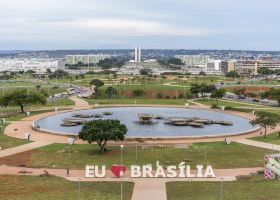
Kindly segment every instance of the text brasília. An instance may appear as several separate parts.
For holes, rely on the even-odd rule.
[[[207,165],[205,169],[203,165],[197,165],[192,169],[190,165],[185,165],[185,162],[181,162],[178,166],[174,165],[165,166],[159,165],[154,168],[154,171],[152,165],[149,164],[140,166],[141,165],[131,165],[130,168],[130,178],[215,178],[216,176],[213,169],[211,165]],[[104,165],[100,166],[96,165],[87,165],[86,168],[85,173],[85,177],[88,178],[102,178],[107,177],[106,170],[106,166]],[[122,175],[121,176],[125,173],[126,169],[126,166],[113,165],[113,166],[117,166],[120,171],[117,173]],[[115,176],[119,177],[120,176],[116,175],[115,171],[112,171],[112,167],[111,166],[111,170]]]

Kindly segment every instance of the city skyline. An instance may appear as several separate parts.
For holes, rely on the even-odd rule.
[[[123,0],[117,2],[110,0],[105,3],[99,0],[90,1],[84,0],[78,2],[46,0],[27,0],[23,1],[17,0],[1,0],[2,11],[0,15],[0,50],[42,50],[65,49],[131,49],[138,44],[144,49],[225,49],[248,50],[270,50],[275,51],[280,50],[280,42],[278,38],[280,28],[276,26],[278,13],[279,2],[275,0],[268,0],[265,4],[259,0],[225,2],[221,0],[214,0],[210,2],[189,0],[189,1],[176,0],[172,1],[158,0],[135,2]]]

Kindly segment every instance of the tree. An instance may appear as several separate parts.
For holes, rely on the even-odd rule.
[[[96,141],[99,147],[99,152],[103,154],[105,147],[107,143],[107,141],[123,141],[127,132],[127,127],[123,124],[121,124],[119,120],[94,120],[92,121],[86,122],[79,133],[78,137],[83,140],[88,142],[90,144]]]
[[[246,93],[246,88],[244,87],[240,87],[242,88],[234,88],[233,93],[239,96],[240,95],[245,95]]]
[[[135,89],[134,91],[133,89],[133,96],[137,97],[140,96],[145,95],[145,92],[143,90],[139,89]]]
[[[260,125],[263,129],[264,127],[264,137],[266,137],[267,132],[267,128],[275,128],[280,121],[280,116],[278,114],[272,113],[261,111],[260,112],[256,112],[256,117],[255,119],[250,121],[251,124],[255,126],[256,125]]]
[[[279,89],[273,88],[272,88],[268,91],[268,95],[271,96],[269,97],[277,101],[278,102],[278,106],[280,106],[280,89],[278,88]]]
[[[151,75],[152,74],[152,70],[150,69],[141,69],[140,71],[140,75]]]
[[[191,86],[191,90],[190,88],[191,93],[197,96],[199,95],[197,94],[201,94],[202,98],[204,99],[206,95],[206,93],[211,93],[215,91],[216,90],[217,90],[216,86],[211,84],[212,85],[200,84],[192,84]]]
[[[197,97],[198,97],[198,93],[199,94],[201,90],[201,86],[198,84],[191,84],[191,89],[190,90],[193,95]]]
[[[218,106],[219,100],[220,99],[225,95],[226,91],[226,89],[225,88],[222,88],[215,90],[211,95],[210,97],[213,98],[215,98],[217,103]]]
[[[227,73],[226,76],[227,77],[232,78],[230,79],[235,80],[235,78],[239,78],[241,76],[235,71],[231,71]]]
[[[117,94],[117,90],[114,88],[110,86],[110,87],[107,88],[105,92],[106,94],[110,99],[115,98],[115,97]]]
[[[270,68],[265,67],[261,67],[257,69],[257,73],[261,75],[269,75],[274,73],[274,71],[269,69]]]
[[[183,63],[182,63],[181,59],[175,58],[169,58],[167,61],[168,64],[171,65],[180,65],[178,66],[183,65],[185,64]]]
[[[39,91],[41,87],[41,85],[35,85],[35,88]]]
[[[47,68],[46,71],[47,74],[51,74],[52,73],[51,69]]]
[[[69,73],[63,70],[59,69],[55,70],[57,71],[52,72],[49,76],[50,79],[59,79],[69,76]]]
[[[38,93],[32,92],[29,93],[25,90],[17,90],[13,92],[5,94],[0,100],[0,104],[7,106],[19,106],[21,110],[22,113],[24,113],[24,107],[29,104],[38,104],[36,103],[45,104],[46,102],[46,98],[42,95]]]
[[[125,64],[125,60],[121,59],[111,58],[105,58],[104,60],[100,60],[98,64],[96,65],[102,68],[103,69],[110,69],[115,67],[120,68]]]
[[[24,72],[27,74],[33,74],[37,73],[33,70],[28,70]]]
[[[200,71],[202,72],[199,72],[199,76],[206,76],[206,73],[204,71]]]
[[[206,94],[207,93],[211,93],[215,91],[216,90],[217,90],[216,86],[211,84],[212,85],[201,84],[200,87],[201,87],[200,92],[202,96],[203,100],[205,98]]]
[[[104,82],[98,79],[93,79],[90,83],[90,85],[93,85],[97,88],[102,87],[104,84]]]

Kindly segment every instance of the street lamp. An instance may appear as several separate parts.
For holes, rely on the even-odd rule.
[[[67,176],[71,175],[70,174],[70,168],[71,162],[70,164],[71,154],[71,146],[74,142],[74,138],[68,138],[68,161]]]
[[[220,190],[221,188],[220,195],[221,195],[220,199],[223,200],[223,178],[219,179],[221,180],[221,187]]]
[[[121,150],[121,169],[120,173],[121,181],[121,200],[123,200],[123,182],[122,177],[123,179],[123,172],[124,174],[123,169],[123,165],[122,167],[123,163],[122,165],[123,161],[123,154],[122,156],[123,152],[123,149],[124,145],[122,145],[120,146]]]

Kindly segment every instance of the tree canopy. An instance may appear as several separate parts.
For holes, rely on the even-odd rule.
[[[78,137],[83,140],[88,142],[90,144],[96,141],[100,149],[99,150],[100,153],[103,153],[108,140],[109,141],[123,141],[127,132],[127,127],[123,124],[121,124],[119,120],[94,120],[92,121],[86,122],[79,133]]]
[[[105,92],[109,99],[110,98],[111,99],[116,97],[117,94],[117,90],[114,88],[110,86],[111,87],[108,87],[105,91]]]
[[[93,79],[90,83],[90,85],[93,85],[97,87],[98,88],[103,86],[104,84],[104,82],[98,79]]]
[[[211,84],[210,85],[204,84],[192,84],[191,87],[190,92],[191,90],[191,93],[197,96],[199,95],[197,94],[202,94],[200,95],[204,98],[206,95],[206,93],[211,93],[215,91],[216,90],[217,90],[216,86]]]
[[[271,88],[267,93],[269,97],[277,101],[279,106],[280,106],[280,89],[278,88],[279,89],[273,88]]]
[[[21,110],[21,112],[24,112],[24,107],[27,105],[31,105],[39,103],[40,104],[45,104],[46,102],[46,97],[38,93],[33,92],[29,92],[29,94],[26,89],[23,90],[17,90],[13,92],[5,94],[4,96],[0,98],[0,104],[7,106],[19,106]]]
[[[215,98],[218,105],[219,102],[219,98],[220,99],[225,95],[226,91],[226,89],[225,88],[222,88],[218,89],[212,92],[211,96],[209,97],[214,98]]]
[[[226,76],[227,77],[228,77],[234,80],[235,78],[239,78],[241,76],[235,71],[231,71],[227,73]]]
[[[49,78],[53,79],[58,78],[56,79],[61,79],[66,77],[69,76],[68,72],[65,71],[60,69],[55,70],[57,71],[52,72],[49,76]]]
[[[278,114],[262,111],[258,111],[260,112],[256,112],[256,118],[250,121],[251,124],[254,125],[259,125],[264,128],[264,137],[266,137],[267,132],[267,128],[275,128],[280,122],[280,116]]]
[[[257,69],[257,73],[261,75],[269,75],[274,73],[274,71],[266,67],[261,67]]]
[[[140,71],[140,75],[151,75],[152,74],[152,70],[150,69],[141,69]]]
[[[115,58],[105,58],[104,60],[100,60],[98,64],[96,65],[102,68],[103,69],[110,69],[115,67],[119,68],[123,66],[125,63],[125,61],[124,60],[120,60]]]

